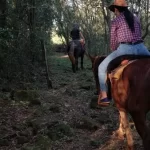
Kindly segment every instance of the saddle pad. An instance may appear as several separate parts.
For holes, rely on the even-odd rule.
[[[121,65],[113,70],[111,72],[109,76],[112,78],[116,79],[117,81],[119,79],[122,74],[123,71],[125,67],[126,67],[130,64],[138,60],[132,60],[130,61],[126,64],[125,65]]]

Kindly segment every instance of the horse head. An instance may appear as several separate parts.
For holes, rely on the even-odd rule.
[[[100,90],[100,87],[98,77],[98,67],[101,62],[107,57],[105,56],[91,56],[89,53],[88,56],[90,58],[92,65],[92,70],[93,72],[96,85],[96,92],[94,93],[98,94]]]

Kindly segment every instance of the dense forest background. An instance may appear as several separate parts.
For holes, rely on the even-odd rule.
[[[6,84],[11,82],[18,81],[23,84],[32,81],[33,83],[38,81],[38,77],[43,72],[40,70],[44,64],[43,54],[42,49],[41,40],[44,41],[47,52],[47,56],[51,55],[55,51],[58,44],[63,44],[64,46],[68,43],[70,39],[69,34],[73,23],[79,23],[86,40],[86,47],[87,51],[94,55],[107,54],[109,53],[109,32],[110,22],[114,15],[109,11],[107,7],[110,3],[110,0],[42,0],[44,1],[36,0],[1,0],[0,3],[0,58],[1,61],[0,66],[0,80]],[[148,39],[150,38],[149,28],[150,22],[150,4],[149,0],[128,0],[128,4],[131,11],[141,19],[143,38],[146,45],[150,50],[150,43]]]

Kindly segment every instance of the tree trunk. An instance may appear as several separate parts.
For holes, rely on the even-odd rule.
[[[41,45],[43,53],[43,57],[45,68],[46,76],[48,89],[51,89],[52,87],[52,83],[49,77],[49,74],[47,62],[47,58],[46,55],[47,57],[45,45],[43,40],[41,40]]]
[[[4,28],[6,25],[6,0],[0,0],[0,27]]]
[[[30,32],[30,48],[31,58],[31,62],[34,63],[35,59],[34,46],[35,48],[35,37],[36,39],[35,34],[35,0],[30,0],[29,4],[28,8],[29,6],[28,11],[28,20]]]

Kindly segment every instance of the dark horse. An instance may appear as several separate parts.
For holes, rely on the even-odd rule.
[[[131,115],[135,125],[137,131],[142,139],[144,148],[144,150],[149,150],[150,148],[150,128],[146,123],[146,115],[150,109],[150,58],[140,58],[133,62],[128,64],[122,71],[122,72],[118,79],[109,76],[106,78],[110,79],[111,87],[111,91],[112,97],[115,103],[120,115],[120,123],[119,128],[115,133],[119,138],[123,139],[125,134],[127,140],[128,150],[133,150],[134,148],[134,143],[132,134],[130,128],[127,113]],[[96,82],[98,82],[97,76],[98,78],[98,72],[97,72],[99,64],[100,64],[105,57],[106,56],[102,57],[98,56],[99,57],[91,58],[92,62],[94,75],[96,80]],[[99,85],[99,83],[95,84]]]
[[[80,41],[81,40],[74,40],[70,42],[67,49],[68,55],[70,60],[72,64],[72,69],[74,73],[78,70],[78,58],[81,57],[81,69],[83,69],[83,60],[85,51]]]

